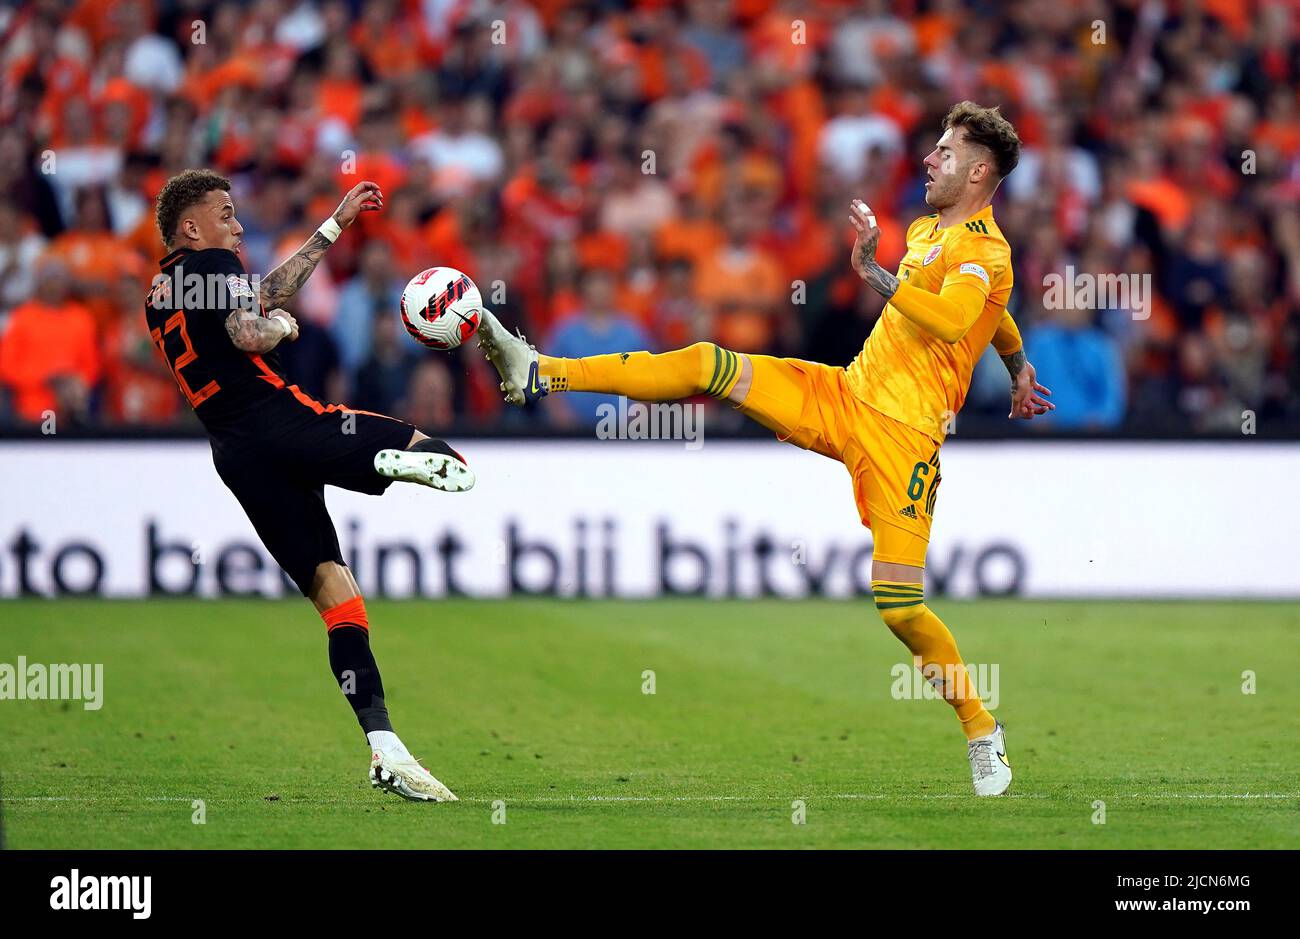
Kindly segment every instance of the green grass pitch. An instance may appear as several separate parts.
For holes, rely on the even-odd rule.
[[[104,707],[87,712],[79,702],[0,700],[0,766],[6,841],[15,848],[1300,848],[1300,736],[1295,733],[1300,670],[1300,606],[1264,603],[937,601],[932,605],[954,629],[967,662],[998,665],[1000,708],[1016,778],[1009,798],[977,800],[972,796],[963,739],[948,706],[937,700],[894,700],[890,671],[907,653],[877,620],[869,602],[668,600],[640,602],[504,601],[376,602],[370,604],[373,639],[395,725],[413,751],[462,798],[456,805],[409,804],[369,788],[365,742],[328,672],[324,629],[302,601],[17,601],[0,604],[4,640],[0,661],[104,663]],[[205,824],[194,824],[193,800],[204,800]],[[1242,693],[1246,670],[1255,672],[1255,694]],[[642,693],[646,669],[654,671],[655,694]],[[793,824],[797,799],[806,806],[804,824]]]

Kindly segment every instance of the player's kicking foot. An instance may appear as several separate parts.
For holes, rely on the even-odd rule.
[[[427,450],[407,450],[385,449],[379,451],[374,458],[374,468],[381,475],[396,480],[416,483],[447,492],[460,492],[469,490],[475,485],[476,475],[453,451],[446,453]]]
[[[529,404],[548,394],[547,381],[538,375],[538,354],[535,348],[528,344],[522,333],[513,336],[486,307],[482,315],[478,333],[479,345],[498,372],[502,380],[500,386],[508,402],[517,405]]]
[[[1007,793],[1012,780],[1012,772],[1006,754],[1004,726],[997,722],[991,734],[968,741],[968,756],[971,766],[974,789],[977,796],[998,796]]]
[[[381,751],[374,751],[368,776],[373,787],[395,794],[412,801],[450,802],[459,800],[455,795],[416,760],[405,755],[398,755]]]

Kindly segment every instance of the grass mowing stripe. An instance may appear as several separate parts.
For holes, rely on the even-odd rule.
[[[7,661],[100,662],[105,666],[104,707],[91,713],[71,702],[11,701],[0,703],[0,759],[4,766],[9,848],[798,847],[1300,847],[1293,773],[1300,747],[1287,731],[1300,673],[1300,614],[1290,604],[930,601],[956,634],[968,661],[999,665],[997,716],[1005,722],[1016,779],[1009,799],[974,800],[961,733],[942,701],[907,698],[890,669],[909,660],[905,649],[860,602],[687,600],[598,602],[532,601],[371,602],[372,637],[397,731],[462,803],[418,806],[372,791],[365,777],[369,751],[329,672],[315,614],[302,601],[18,601],[5,604]],[[805,801],[808,825],[791,825],[791,804]],[[1212,713],[1214,721],[1192,732],[1187,713]],[[1257,672],[1256,694],[1241,693],[1244,669]],[[1095,800],[1107,802],[1107,824],[1091,824]],[[509,823],[492,825],[493,804],[506,804]],[[193,824],[195,799],[206,805],[206,824]]]

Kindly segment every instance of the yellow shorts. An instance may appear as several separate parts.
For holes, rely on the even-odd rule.
[[[931,437],[878,411],[858,399],[849,388],[846,370],[823,364],[749,354],[753,369],[750,389],[739,410],[776,432],[778,439],[843,462],[852,477],[855,500],[863,524],[873,531],[875,560],[924,567],[940,475],[938,445]]]

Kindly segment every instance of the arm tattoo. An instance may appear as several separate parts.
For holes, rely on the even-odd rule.
[[[1024,367],[1026,363],[1026,358],[1023,348],[1013,353],[1006,355],[1000,357],[1002,361],[1007,369],[1013,384]]]
[[[855,264],[860,277],[874,290],[888,301],[899,288],[899,281],[895,276],[880,266],[875,257],[880,234],[879,229],[873,229],[866,238],[858,237],[855,248],[856,253]]]
[[[874,261],[865,267],[863,278],[869,286],[887,300],[892,297],[899,287],[899,279]]]
[[[262,304],[268,309],[280,307],[302,287],[332,243],[317,231],[296,253],[270,272],[263,276],[260,282],[260,296]]]
[[[273,318],[263,317],[253,310],[234,310],[226,319],[225,326],[233,344],[242,351],[257,354],[269,352],[284,338],[283,328],[275,322]]]

